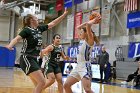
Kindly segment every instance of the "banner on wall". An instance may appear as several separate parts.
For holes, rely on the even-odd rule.
[[[67,52],[69,57],[74,58],[78,57],[77,56],[78,48],[78,46],[72,46],[68,48],[68,52]]]
[[[133,58],[140,57],[140,42],[132,42],[130,43],[129,44],[128,57],[131,58]]]
[[[92,58],[96,58],[99,54],[100,56],[101,50],[101,49],[103,45],[95,45],[92,50],[92,55],[91,53]]]
[[[81,23],[82,25],[82,12],[77,12],[79,13],[76,13],[75,17],[75,21],[74,34],[74,38],[77,39],[78,38],[78,34],[77,25],[78,27]]]
[[[111,6],[107,5],[102,9],[102,15],[101,28],[101,35],[109,35],[109,31],[110,23],[110,7]]]
[[[78,46],[72,46],[68,48],[68,52],[67,52],[69,57],[74,58],[78,57],[77,56],[78,48]],[[96,45],[95,44],[92,50],[91,57],[94,58],[96,58],[99,54],[100,56],[101,50],[101,49],[103,45],[98,46]]]
[[[127,21],[127,28],[131,28],[140,27],[140,11],[132,13],[130,13],[128,14]]]
[[[83,2],[83,0],[74,0],[74,4],[78,4]]]
[[[55,4],[50,4],[48,7],[48,14],[55,14],[56,12],[55,8]]]
[[[73,34],[74,22],[74,16],[72,15],[68,15],[67,18],[67,39],[73,39]]]
[[[56,3],[56,11],[61,11],[63,8],[63,0],[57,0]]]
[[[88,6],[88,2],[82,2],[84,3],[77,4],[77,8],[76,11],[79,12],[77,11],[82,11],[87,10]]]
[[[71,6],[72,8],[72,0],[64,0],[64,7],[70,8]]]
[[[100,4],[99,6],[99,1],[101,0],[86,0],[88,1],[85,0],[81,3],[77,4],[77,10],[75,11],[86,11],[90,9],[91,11],[91,9],[95,9],[99,8]],[[79,0],[74,0],[77,2]]]

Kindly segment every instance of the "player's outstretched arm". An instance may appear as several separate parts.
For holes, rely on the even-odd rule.
[[[55,26],[63,20],[68,13],[67,9],[65,9],[64,13],[59,17],[48,24],[48,29],[50,29]]]

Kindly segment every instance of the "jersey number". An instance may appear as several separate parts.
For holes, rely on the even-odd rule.
[[[57,53],[56,61],[58,62],[60,60],[60,56],[62,55],[58,54]]]

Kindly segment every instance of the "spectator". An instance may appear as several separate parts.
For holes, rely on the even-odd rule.
[[[102,48],[102,51],[100,55],[99,54],[99,58],[98,62],[100,66],[100,77],[101,75],[100,80],[101,84],[103,82],[107,82],[106,77],[106,72],[107,68],[106,70],[107,66],[107,65],[109,61],[109,55],[106,51],[106,49],[104,45]],[[103,78],[103,72],[104,74],[104,81]]]
[[[139,85],[140,79],[140,59],[138,62],[138,66],[139,66],[135,72],[131,74],[129,74],[126,81],[120,83],[125,84],[126,84],[131,81],[135,78],[136,79],[136,83],[135,87]]]

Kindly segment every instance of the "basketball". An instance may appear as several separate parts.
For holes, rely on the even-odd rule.
[[[94,12],[89,16],[89,20],[92,20],[96,18],[97,17],[101,16],[99,13],[95,12]],[[99,18],[95,20],[97,21],[93,24],[97,24],[101,22],[101,18]]]
[[[89,16],[89,20],[92,20],[96,17],[100,15],[99,13],[95,12],[94,12]]]

